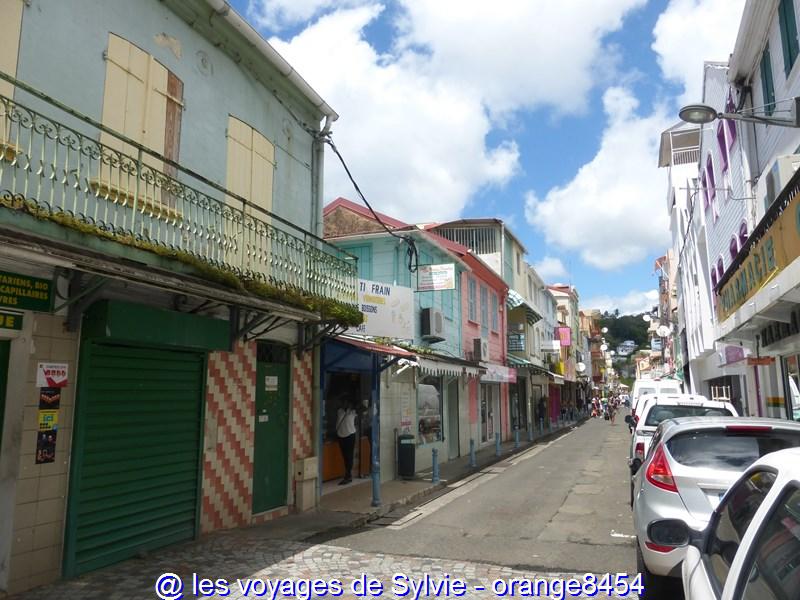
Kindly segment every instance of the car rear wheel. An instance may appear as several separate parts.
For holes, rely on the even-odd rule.
[[[670,585],[669,578],[651,573],[644,562],[642,554],[637,541],[636,546],[637,570],[641,575],[643,591],[639,596],[641,600],[654,600],[671,598]]]

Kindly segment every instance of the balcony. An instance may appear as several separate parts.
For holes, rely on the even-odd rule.
[[[180,261],[194,273],[242,293],[246,293],[320,313],[348,314],[355,310],[357,277],[356,259],[317,236],[235,194],[221,186],[52,99],[21,82],[0,74],[17,87],[17,98],[25,98],[25,103],[0,95],[0,207],[34,217],[36,236],[47,230],[41,222],[50,221],[84,234],[118,242],[118,246],[106,247],[109,254],[124,256],[125,246]]]

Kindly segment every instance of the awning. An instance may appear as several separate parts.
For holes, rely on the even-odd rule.
[[[564,376],[548,371],[548,376],[550,377],[554,384],[559,385],[563,385],[565,380]]]
[[[545,368],[525,359],[520,358],[510,354],[507,354],[507,361],[509,366],[519,370],[526,370],[537,373],[548,374],[548,370]]]
[[[480,382],[515,383],[517,378],[516,369],[507,367],[506,366],[494,363],[480,363],[486,370],[485,374],[481,375]]]
[[[476,363],[452,357],[444,357],[440,355],[427,354],[425,355],[417,355],[417,363],[421,372],[431,375],[437,376],[446,375],[457,377],[463,375],[471,377],[480,377],[486,370]]]
[[[512,309],[522,306],[525,308],[527,322],[532,325],[542,319],[542,316],[526,301],[522,295],[510,288],[507,295],[507,306]]]
[[[412,357],[416,356],[414,353],[399,347],[381,344],[370,341],[351,338],[349,337],[340,336],[335,338],[336,341],[342,342],[366,351],[395,356],[400,357]]]

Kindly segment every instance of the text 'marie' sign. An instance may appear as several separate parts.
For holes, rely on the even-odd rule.
[[[421,292],[426,291],[432,291],[451,290],[456,288],[455,276],[455,266],[452,262],[447,264],[429,265],[419,265],[417,270],[418,280],[417,291]]]
[[[0,271],[0,307],[4,307],[42,312],[50,312],[52,307],[52,281],[14,273]]]

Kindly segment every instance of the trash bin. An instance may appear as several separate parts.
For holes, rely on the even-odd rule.
[[[416,451],[415,436],[410,434],[403,434],[398,436],[398,463],[397,470],[398,476],[404,479],[413,479],[415,472],[415,453]]]

